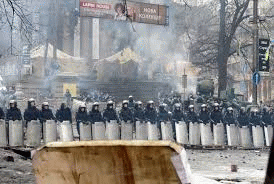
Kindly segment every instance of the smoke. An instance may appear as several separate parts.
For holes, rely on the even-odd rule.
[[[106,20],[101,20],[102,25],[102,30],[112,35],[113,42],[112,43],[112,52],[109,56],[122,50],[125,48],[130,48],[144,59],[143,65],[141,73],[147,73],[150,78],[159,81],[168,82],[173,85],[175,91],[182,92],[181,76],[185,67],[186,69],[189,81],[189,92],[195,93],[196,89],[196,73],[194,69],[189,69],[193,66],[188,62],[188,46],[181,38],[176,37],[176,23],[174,18],[176,11],[175,4],[171,3],[165,4],[169,6],[169,25],[167,26],[145,24],[139,23],[121,22]]]

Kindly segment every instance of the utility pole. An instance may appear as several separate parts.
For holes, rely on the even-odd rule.
[[[253,73],[257,71],[258,69],[257,65],[258,57],[258,0],[253,0],[253,22],[252,20],[253,26]],[[257,83],[256,85],[254,81],[253,83],[253,90],[252,101],[253,105],[257,105]]]

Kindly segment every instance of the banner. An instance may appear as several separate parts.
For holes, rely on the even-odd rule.
[[[146,3],[131,2],[127,1],[126,4],[120,1],[115,1],[111,2],[103,1],[98,2],[95,0],[80,0],[80,16],[85,17],[91,17],[100,18],[111,19],[119,21],[126,21],[143,23],[152,24],[164,25],[168,25],[168,7],[163,5],[150,4]]]

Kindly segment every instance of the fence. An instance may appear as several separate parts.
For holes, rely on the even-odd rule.
[[[180,144],[194,146],[228,146],[248,148],[261,148],[271,146],[273,135],[273,127],[270,125],[263,127],[257,125],[252,127],[244,126],[240,128],[233,124],[229,125],[225,125],[221,123],[215,124],[192,123],[178,122],[174,124],[171,122],[162,122],[158,124],[156,123],[138,121],[134,123],[123,121],[119,123],[113,120],[109,122],[81,123],[79,127],[80,137],[76,130],[76,126],[67,121],[61,123],[50,120],[47,121],[42,124],[38,121],[30,121],[26,127],[22,121],[9,121],[8,123],[3,120],[0,120],[0,146],[3,147],[9,146],[14,147],[21,147],[25,146],[32,147],[37,147],[46,143],[59,141],[62,142],[78,140],[82,141],[93,140],[166,140],[175,141]]]

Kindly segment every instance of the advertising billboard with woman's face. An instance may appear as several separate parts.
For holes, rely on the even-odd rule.
[[[134,22],[153,24],[164,25],[168,25],[168,7],[163,5],[149,4],[145,3],[131,2],[123,3],[119,1],[108,2],[92,0],[80,0],[80,16],[87,17],[93,17],[100,18],[113,19],[119,21],[126,21],[126,20]]]

